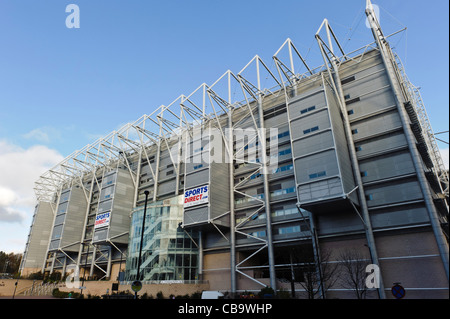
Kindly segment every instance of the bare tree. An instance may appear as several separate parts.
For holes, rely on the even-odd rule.
[[[339,258],[339,264],[341,268],[340,277],[340,282],[344,288],[352,289],[356,295],[357,299],[365,299],[368,289],[366,285],[366,275],[367,277],[366,268],[368,262],[361,252],[355,249],[346,249],[340,253]]]
[[[334,263],[330,263],[331,251],[322,249],[320,255],[320,261],[316,261],[312,255],[307,259],[302,268],[303,274],[303,279],[300,283],[307,293],[308,299],[314,299],[319,296],[321,291],[323,291],[323,295],[336,283],[337,279],[336,273],[338,264]],[[302,257],[303,261],[306,260]]]

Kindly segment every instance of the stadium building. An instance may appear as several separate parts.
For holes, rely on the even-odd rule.
[[[201,84],[192,94],[184,95],[72,154],[40,177],[35,186],[37,203],[21,267],[22,276],[36,271],[69,273],[78,268],[81,276],[99,279],[109,278],[126,283],[138,279],[146,283],[180,283],[207,282],[211,290],[228,291],[233,294],[245,291],[257,291],[266,286],[279,290],[294,291],[298,297],[312,292],[317,297],[353,297],[354,290],[335,278],[349,264],[363,263],[365,275],[378,274],[367,296],[373,298],[393,298],[389,291],[394,283],[401,282],[410,298],[448,298],[448,178],[418,89],[409,82],[399,58],[391,49],[388,35],[383,34],[371,4],[368,0],[366,14],[375,41],[353,52],[345,53],[328,22],[324,20],[315,36],[323,59],[323,66],[311,68],[289,38],[273,55],[273,70],[257,55],[238,74],[227,70],[213,85]]]

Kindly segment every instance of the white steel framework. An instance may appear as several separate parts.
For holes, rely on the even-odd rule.
[[[150,168],[151,176],[155,182],[153,197],[153,201],[157,200],[159,175],[159,155],[162,145],[171,150],[170,155],[177,178],[175,194],[180,192],[178,180],[181,173],[181,164],[187,159],[171,149],[171,145],[192,135],[195,127],[213,127],[219,130],[230,162],[230,210],[223,213],[230,216],[230,234],[229,239],[218,227],[214,227],[230,242],[230,255],[232,293],[236,292],[236,272],[264,286],[265,284],[245,274],[243,265],[246,261],[267,248],[271,287],[276,288],[275,266],[271,228],[269,196],[264,199],[257,199],[258,204],[245,220],[235,223],[234,195],[251,197],[238,189],[255,173],[263,173],[265,194],[269,194],[268,178],[266,173],[268,162],[265,150],[261,152],[262,157],[259,163],[246,161],[241,155],[244,147],[233,149],[233,130],[239,127],[240,122],[250,119],[256,131],[261,150],[267,149],[263,115],[263,105],[268,97],[284,96],[287,104],[291,90],[303,79],[316,77],[320,81],[324,81],[322,74],[327,73],[331,86],[339,97],[342,115],[347,123],[344,99],[340,87],[340,80],[336,77],[339,66],[347,60],[362,59],[365,53],[373,49],[378,50],[377,41],[349,53],[345,53],[326,18],[315,35],[324,61],[322,66],[312,70],[289,37],[273,55],[274,70],[269,69],[264,61],[256,54],[245,67],[236,74],[228,70],[211,85],[203,83],[188,95],[181,95],[167,106],[161,105],[149,115],[145,115],[73,153],[45,173],[36,181],[34,190],[38,201],[51,202],[55,210],[58,195],[62,189],[77,185],[83,190],[88,207],[92,197],[94,182],[99,187],[99,176],[120,166],[125,167],[129,174],[135,189],[134,206],[138,200],[139,175],[140,165],[133,167],[130,158],[137,158],[139,163],[144,160],[150,163],[150,147],[157,147],[156,169]],[[412,85],[404,74],[402,64],[398,62],[398,67],[414,110],[419,119],[428,150],[433,162],[433,171],[441,182],[442,193],[448,200],[448,176],[445,169],[418,89]],[[261,243],[253,253],[240,262],[236,261],[235,244],[236,234],[252,237]],[[259,238],[245,232],[243,228],[250,219],[265,211],[267,238]],[[366,228],[367,237],[373,260],[377,263],[376,251],[367,210],[364,204],[364,192],[360,178],[357,183],[362,201],[362,218]],[[233,178],[234,163],[246,163],[255,167],[243,180],[235,184]],[[101,257],[108,259],[109,268],[111,260],[111,249],[108,256],[97,250],[99,257],[93,257],[92,267],[100,268],[106,275],[108,271],[96,265],[96,260]],[[356,155],[352,154],[355,176],[359,176]],[[312,218],[304,216],[304,220],[310,220],[312,233],[314,226]],[[82,264],[81,249],[76,264]],[[326,41],[319,35],[323,30],[326,34]],[[87,180],[92,181],[90,189],[85,186]],[[368,0],[368,15],[373,14]],[[111,246],[126,255],[110,241]],[[54,262],[61,262],[55,256]],[[228,117],[228,125],[223,125]],[[303,74],[297,72],[307,69]],[[214,220],[208,221],[214,226]],[[314,235],[310,235],[314,244]],[[234,116],[239,111],[239,118]],[[83,231],[81,243],[85,236]],[[380,289],[382,295],[385,289]]]

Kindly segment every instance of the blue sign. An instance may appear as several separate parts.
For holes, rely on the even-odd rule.
[[[391,291],[393,295],[396,299],[401,299],[405,296],[406,292],[404,288],[404,287],[400,286],[402,285],[397,284],[392,287]]]

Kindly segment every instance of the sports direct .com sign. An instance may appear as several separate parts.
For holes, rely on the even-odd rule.
[[[184,207],[190,207],[195,206],[201,204],[208,203],[209,199],[209,189],[208,185],[204,185],[206,186],[202,186],[191,189],[185,191],[184,198]]]
[[[97,215],[95,220],[94,229],[105,226],[108,226],[110,221],[110,217],[111,213],[110,212],[106,212]]]

